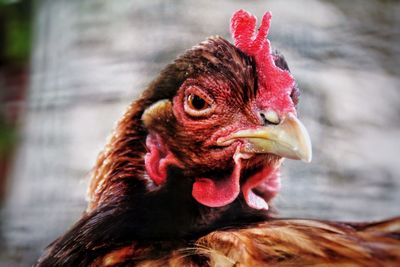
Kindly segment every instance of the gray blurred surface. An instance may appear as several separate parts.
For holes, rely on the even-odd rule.
[[[320,218],[342,220],[375,220],[400,214],[400,159],[400,83],[399,78],[400,34],[400,4],[396,1],[224,1],[106,1],[80,1],[37,1],[35,21],[35,35],[29,103],[21,132],[21,141],[10,179],[7,201],[2,212],[0,242],[0,266],[25,266],[33,264],[44,246],[61,234],[79,217],[84,208],[88,174],[114,125],[129,103],[135,99],[162,67],[188,48],[203,40],[208,36],[218,34],[231,40],[228,32],[230,16],[237,9],[244,8],[260,17],[268,9],[274,13],[269,39],[284,53],[301,88],[300,116],[310,132],[314,147],[314,158],[311,164],[288,161],[283,166],[283,190],[276,202],[281,216]]]

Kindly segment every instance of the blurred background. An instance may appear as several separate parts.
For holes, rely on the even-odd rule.
[[[230,17],[235,10],[243,8],[261,17],[266,9],[274,12],[269,38],[274,46],[283,52],[302,91],[299,115],[309,131],[313,142],[314,156],[311,165],[287,160],[283,168],[283,190],[275,202],[281,217],[304,217],[353,221],[382,219],[400,214],[400,15],[400,1],[378,0],[338,1],[316,0],[221,1],[71,0],[34,1],[0,0],[0,266],[28,266],[33,264],[45,246],[66,230],[80,216],[86,205],[85,194],[91,167],[115,124],[129,103],[133,101],[162,68],[179,54],[211,35],[218,34],[230,40],[229,25]]]

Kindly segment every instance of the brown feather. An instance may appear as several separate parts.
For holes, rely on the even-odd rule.
[[[205,73],[225,80],[229,87],[236,88],[231,100],[245,103],[256,93],[254,61],[223,39],[216,36],[188,51],[164,69],[138,100],[131,105],[119,123],[107,146],[101,154],[94,169],[89,192],[90,203],[86,213],[69,231],[52,243],[38,262],[37,266],[261,266],[269,265],[280,266],[397,266],[400,259],[400,218],[378,223],[368,224],[336,223],[313,220],[269,219],[269,213],[252,209],[245,205],[242,195],[226,207],[212,208],[201,205],[194,200],[191,194],[194,176],[193,172],[216,171],[207,167],[217,161],[203,155],[201,143],[185,139],[187,131],[180,131],[180,135],[175,133],[178,126],[173,118],[164,120],[160,132],[169,130],[171,140],[166,140],[173,151],[188,168],[182,171],[176,166],[169,167],[167,183],[158,189],[150,190],[144,166],[144,156],[147,151],[145,140],[149,132],[141,118],[149,107],[161,100],[171,101],[179,88],[186,79],[199,77]],[[226,165],[218,168],[226,173],[232,166]],[[198,161],[209,159],[204,168]],[[208,136],[197,130],[195,136]],[[243,174],[249,177],[252,170]],[[287,66],[279,61],[277,65]],[[180,152],[186,148],[186,154]]]
[[[216,266],[220,267],[241,266],[398,266],[400,262],[400,217],[381,222],[365,224],[346,223],[314,220],[286,219],[274,219],[242,229],[231,229],[215,231],[199,239],[191,246],[174,249],[166,256],[156,259],[152,259],[158,246],[154,245],[143,247],[132,245],[112,252],[103,257],[96,259],[94,266],[128,266],[132,265],[139,266]]]

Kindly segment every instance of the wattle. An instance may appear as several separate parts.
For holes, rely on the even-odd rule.
[[[268,205],[267,201],[274,197],[280,188],[280,180],[278,170],[278,166],[266,166],[256,173],[247,179],[240,189],[240,181],[241,163],[240,158],[236,158],[234,170],[230,176],[223,179],[197,178],[193,184],[192,195],[199,203],[209,207],[221,207],[232,203],[238,196],[241,190],[245,200],[248,206],[255,209],[261,209],[268,210]],[[257,191],[258,195],[253,191]]]

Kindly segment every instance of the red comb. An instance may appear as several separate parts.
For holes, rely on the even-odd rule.
[[[294,80],[291,74],[287,71],[281,69],[275,65],[273,57],[271,53],[270,43],[267,37],[268,32],[272,15],[270,12],[266,12],[263,17],[259,30],[256,32],[256,24],[257,20],[255,16],[243,10],[236,11],[231,20],[231,30],[236,48],[238,48],[243,52],[255,59],[257,71],[259,92],[261,95],[261,99],[271,99],[271,96],[275,96],[275,98],[282,98],[282,96],[290,93],[294,84]],[[273,102],[267,103],[279,112],[283,112],[287,105],[281,101],[275,101]]]

